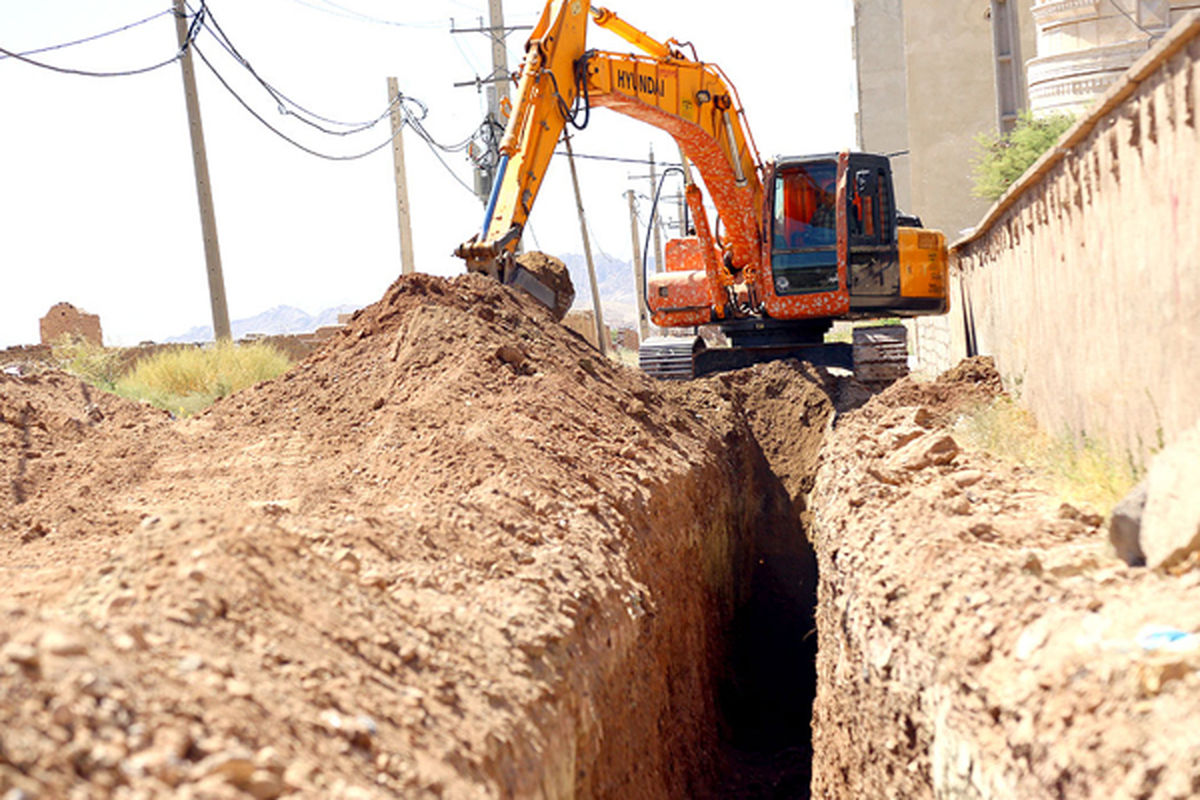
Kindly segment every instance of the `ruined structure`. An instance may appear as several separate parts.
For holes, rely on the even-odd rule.
[[[97,346],[103,346],[102,334],[99,316],[88,313],[65,302],[60,302],[52,307],[40,321],[40,336],[42,345],[52,345],[65,338],[81,340]]]

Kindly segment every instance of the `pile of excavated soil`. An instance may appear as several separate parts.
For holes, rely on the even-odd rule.
[[[161,413],[88,391],[69,377],[0,378],[0,459],[7,495],[0,509],[0,695],[0,794],[15,789],[31,797],[343,797],[702,796],[719,781],[720,696],[730,682],[730,626],[751,593],[764,522],[777,538],[794,533],[791,498],[771,472],[746,421],[745,396],[797,391],[779,371],[678,392],[604,360],[533,300],[477,275],[448,280],[410,275],[288,375],[227,398],[196,419],[170,423]],[[825,398],[821,385],[799,382],[795,402],[815,415]]]
[[[825,447],[813,499],[817,512],[812,534],[820,568],[818,690],[814,720],[814,797],[1181,798],[1200,795],[1200,650],[1190,632],[1200,631],[1200,572],[1173,575],[1128,567],[1110,551],[1100,518],[1064,503],[1037,487],[1029,472],[961,447],[949,429],[958,415],[999,392],[999,378],[985,359],[971,359],[930,385],[902,380],[857,411],[841,416]]]

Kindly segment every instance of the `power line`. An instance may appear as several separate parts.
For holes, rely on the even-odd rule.
[[[376,17],[359,12],[328,0],[319,0],[320,5],[306,0],[293,0],[297,4],[316,11],[340,18],[376,24],[413,29],[432,29],[441,27],[442,23],[438,22],[425,22],[419,23],[403,22]]]
[[[63,74],[102,78],[119,77],[126,77],[143,74],[157,70],[174,63],[180,59],[187,48],[192,45],[200,29],[205,8],[202,2],[200,11],[193,15],[193,19],[188,31],[188,37],[175,55],[168,59],[149,66],[119,71],[94,71],[60,67],[32,59],[22,54],[0,47],[0,54],[40,68]],[[38,52],[69,46],[75,43],[68,43],[43,49]],[[117,30],[96,36],[82,42],[121,31]],[[155,16],[129,26],[139,25],[160,15]]]
[[[363,122],[344,122],[320,115],[304,107],[263,79],[233,44],[210,11],[206,16],[204,26],[230,56],[236,60],[276,102],[278,110],[281,114],[294,117],[303,123],[329,135],[344,136],[366,131],[376,126],[389,116],[397,100],[392,103],[379,115],[374,120]],[[334,130],[323,126],[313,120],[346,128],[346,130]],[[298,114],[292,108],[302,113]]]
[[[390,136],[380,144],[360,153],[344,156],[327,154],[307,147],[276,128],[249,105],[226,80],[207,58],[199,47],[193,41],[191,48],[221,84],[246,111],[265,127],[280,138],[304,152],[319,158],[332,161],[348,161],[361,159],[373,154],[386,147],[391,143],[394,136]]]
[[[648,165],[653,163],[645,159],[630,158],[601,155],[593,155],[574,153],[575,158],[610,162]],[[652,162],[658,165],[679,167],[683,165],[678,163],[668,162]],[[565,155],[565,151],[556,151],[556,155]]]
[[[121,33],[152,21],[160,17],[172,14],[173,9],[166,9],[143,19],[115,29],[76,40],[20,52],[14,57],[28,56],[62,49],[98,40],[110,36]],[[0,60],[15,56],[11,54],[0,56]]]

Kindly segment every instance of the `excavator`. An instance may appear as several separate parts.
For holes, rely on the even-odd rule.
[[[884,337],[863,336],[863,347],[823,342],[834,321],[890,318],[947,313],[949,307],[946,237],[896,209],[889,159],[884,156],[853,152],[780,157],[764,162],[759,156],[737,91],[719,66],[698,60],[694,46],[670,39],[662,43],[590,0],[548,0],[527,42],[515,100],[499,148],[499,161],[481,232],[455,249],[469,269],[522,288],[552,307],[555,295],[516,263],[515,253],[564,127],[585,128],[592,108],[610,108],[668,132],[679,145],[690,225],[687,234],[666,243],[665,270],[646,279],[643,293],[654,325],[692,335],[660,336],[643,341],[638,357],[643,371],[660,378],[684,379],[770,360],[797,357],[819,364],[856,368],[855,354],[869,354],[878,375],[906,366],[904,328]],[[586,48],[588,23],[616,34],[638,51],[623,54]],[[707,346],[700,326],[719,328],[729,346]],[[714,228],[694,172],[699,173],[719,220]]]

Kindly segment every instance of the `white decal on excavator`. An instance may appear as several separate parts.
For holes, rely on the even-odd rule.
[[[660,96],[665,95],[663,82],[655,77],[617,70],[617,88],[623,90],[634,90],[640,93]]]

